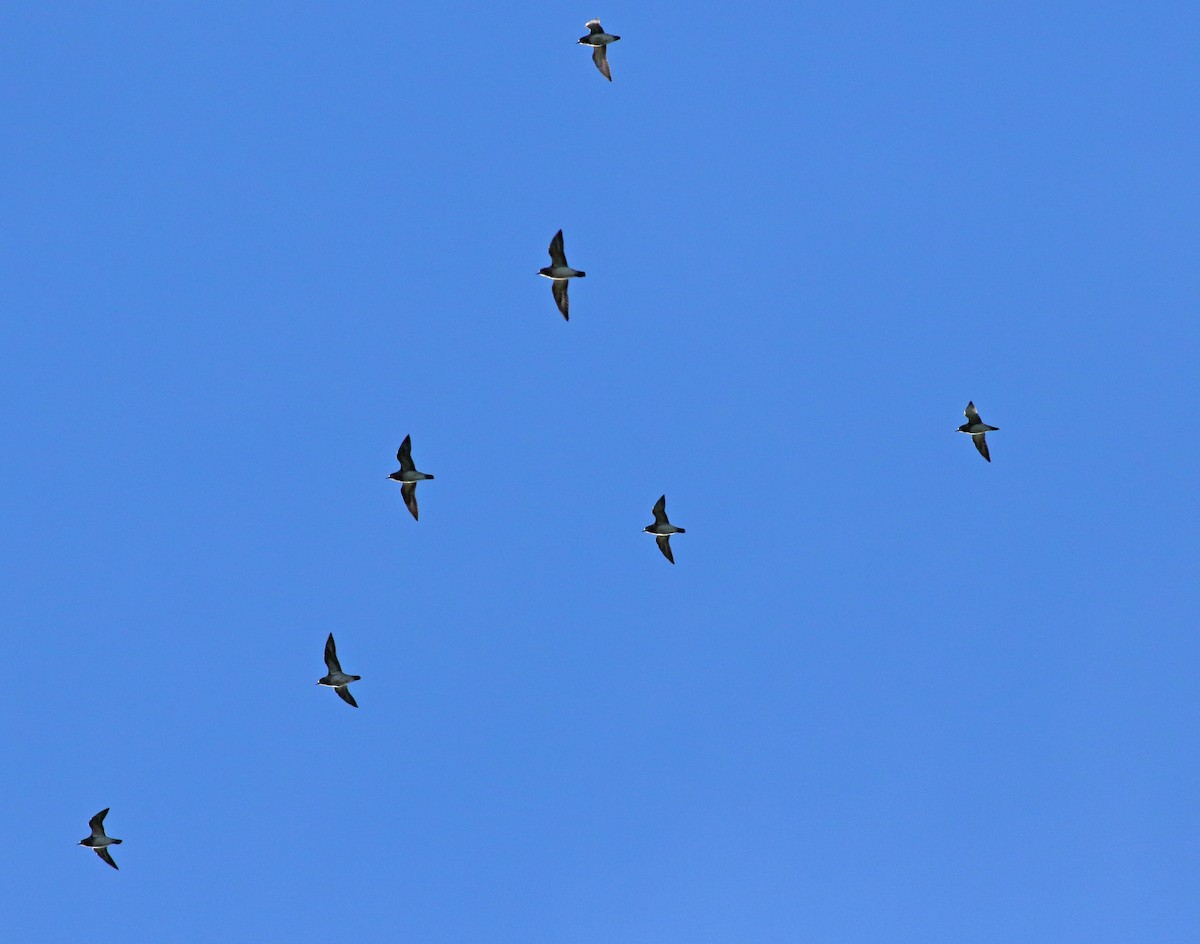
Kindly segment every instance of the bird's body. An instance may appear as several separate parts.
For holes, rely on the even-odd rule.
[[[413,483],[421,481],[433,479],[432,475],[422,473],[413,469],[402,469],[398,471],[390,474],[389,478],[402,483]]]
[[[566,263],[563,235],[561,228],[553,238],[549,247],[549,253],[552,264],[539,270],[538,274],[552,280],[552,293],[557,306],[565,320],[569,320],[568,279],[586,277],[586,272],[574,269]]]
[[[347,687],[350,683],[360,680],[361,676],[344,673],[341,668],[336,653],[336,647],[333,635],[330,632],[325,646],[324,659],[327,669],[327,675],[318,680],[317,684],[334,688],[339,697],[348,704],[357,708],[357,704]]]
[[[578,277],[586,276],[586,273],[572,268],[568,266],[563,265],[561,266],[552,266],[539,270],[539,275],[554,280],[560,280]]]
[[[655,519],[652,524],[644,528],[644,532],[655,535],[657,544],[664,556],[673,564],[675,563],[672,550],[669,543],[670,535],[678,533],[686,533],[685,529],[674,526],[669,522],[665,510],[665,494],[656,503],[652,510]]]
[[[578,40],[578,44],[593,46],[593,61],[597,68],[607,80],[612,81],[611,71],[608,63],[606,46],[617,41],[622,37],[604,32],[598,19],[594,19],[584,24],[590,32]]]
[[[604,31],[598,19],[594,19],[586,22],[585,27],[589,29],[589,33],[578,40],[579,44],[595,46],[607,45],[621,39],[619,35],[610,34]]]
[[[79,845],[93,849],[102,860],[115,869],[119,869],[108,850],[107,846],[121,844],[122,840],[106,836],[103,826],[104,819],[110,808],[105,808],[89,821],[91,832],[90,836],[80,841]]]
[[[417,471],[411,457],[411,436],[406,436],[397,453],[397,459],[400,463],[401,468],[387,477],[402,484],[402,496],[407,507],[415,520],[419,520],[419,513],[415,490],[417,482],[434,479],[433,475]]]
[[[990,454],[985,434],[990,431],[996,431],[1000,428],[983,423],[972,401],[968,405],[964,412],[968,422],[960,426],[957,431],[971,435],[976,448],[985,459],[990,462]]]

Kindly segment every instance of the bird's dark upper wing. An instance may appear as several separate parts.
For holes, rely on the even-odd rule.
[[[549,254],[553,266],[567,266],[565,255],[563,233],[561,228],[553,238],[549,246]]]
[[[113,868],[119,870],[119,868],[111,856],[106,847],[99,847],[92,850],[105,862]]]
[[[656,524],[660,524],[669,523],[665,510],[665,495],[663,495],[655,504],[652,510]]]
[[[414,518],[414,520],[419,520],[418,513],[418,506],[416,494],[416,487],[417,483],[411,482],[402,484],[402,496],[408,509]]]
[[[972,434],[973,441],[977,449],[984,458],[990,462],[990,456],[985,434],[984,433]]]
[[[329,633],[325,647],[324,658],[328,671],[332,674],[342,672],[337,658],[335,642],[332,633]]]
[[[594,63],[603,76],[611,82],[612,78],[605,45],[598,45],[594,47],[592,56]]]
[[[356,702],[346,686],[334,688],[336,692],[341,699],[353,707],[358,707]]]
[[[585,26],[589,31],[590,34],[595,34],[604,32],[598,19],[594,19],[587,22]]]
[[[406,436],[397,453],[397,459],[401,466],[401,471],[415,471],[415,466],[411,458],[411,436]]]
[[[974,423],[982,422],[980,420],[979,414],[974,405],[973,402],[969,402],[964,412],[965,415],[969,422]]]
[[[569,320],[569,302],[568,291],[569,281],[565,279],[557,280],[552,280],[552,294],[559,310],[565,320]]]
[[[92,836],[104,836],[103,822],[110,808],[106,808],[90,819],[88,824],[92,832]]]
[[[665,557],[673,564],[675,563],[669,541],[670,535],[656,535],[656,542]]]

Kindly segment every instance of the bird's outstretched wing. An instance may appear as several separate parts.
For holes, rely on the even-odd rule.
[[[968,403],[967,407],[964,411],[964,414],[970,423],[977,423],[981,422],[979,414],[972,401]]]
[[[589,31],[590,34],[595,34],[604,32],[598,19],[594,19],[587,22],[585,26]]]
[[[594,63],[600,72],[607,80],[611,82],[612,78],[605,45],[598,45],[594,47],[592,57]]]
[[[412,482],[402,484],[402,496],[407,507],[415,520],[419,520],[418,513],[418,504],[416,494],[416,487],[417,483]]]
[[[990,456],[985,434],[984,433],[972,434],[972,439],[977,449],[986,460],[990,463]]]
[[[656,542],[666,559],[673,564],[675,563],[669,541],[671,535],[656,535]]]
[[[406,436],[397,453],[397,459],[401,466],[401,471],[415,471],[415,466],[411,457],[411,436]]]
[[[106,835],[103,828],[103,822],[110,808],[105,808],[90,819],[88,824],[90,828],[93,837],[102,837]]]
[[[357,704],[354,698],[350,692],[347,686],[342,686],[334,689],[341,699],[351,706],[357,708]]]
[[[668,524],[669,522],[665,510],[665,493],[655,504],[652,510],[655,520],[655,524]]]
[[[557,280],[552,280],[552,294],[559,310],[565,320],[569,320],[569,300],[568,291],[569,281],[565,279]]]
[[[553,238],[549,246],[549,255],[553,266],[567,266],[565,255],[563,231],[560,229]]]
[[[325,647],[324,658],[325,663],[330,674],[337,674],[341,673],[341,668],[336,653],[336,648],[333,635],[330,632]]]
[[[105,847],[98,847],[93,850],[101,859],[113,868],[119,870],[119,868],[111,856],[107,848]]]

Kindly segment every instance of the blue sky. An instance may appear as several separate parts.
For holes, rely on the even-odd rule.
[[[4,571],[0,608],[10,643],[5,718],[6,930],[14,941],[404,940],[418,942],[1114,942],[1190,940],[1199,921],[1195,446],[1180,426],[1196,394],[1198,162],[1195,4],[1061,3],[470,4],[27,4],[6,14],[0,52],[3,212]],[[537,272],[559,227],[579,280],[565,324]],[[418,524],[386,477],[406,433],[424,472]],[[356,682],[357,712],[315,684],[328,631]],[[593,15],[617,35],[609,85],[575,41]],[[682,535],[672,568],[641,531],[661,493]],[[969,398],[994,426],[989,466],[955,429]],[[104,806],[120,873],[74,846]]]

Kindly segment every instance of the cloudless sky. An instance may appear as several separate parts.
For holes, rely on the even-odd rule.
[[[1170,942],[1192,940],[1200,923],[1196,466],[1190,422],[1197,382],[1200,222],[1196,4],[1175,2],[477,4],[445,2],[23,3],[6,10],[0,32],[3,575],[0,610],[5,636],[3,937],[14,942],[390,941],[639,944]],[[537,272],[559,227],[578,279],[566,324]],[[406,433],[426,482],[416,523],[387,476]],[[360,708],[315,685],[331,630]],[[576,41],[594,15],[614,34],[609,85]],[[661,493],[677,526],[673,568],[642,532]],[[990,466],[955,429],[970,398],[992,426]],[[119,873],[75,845],[104,806]]]

